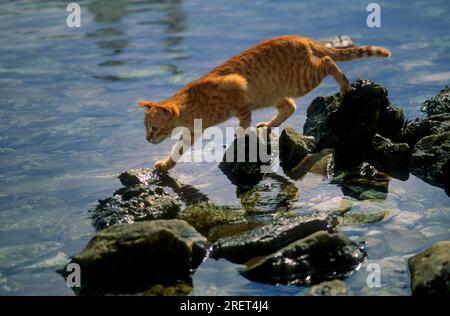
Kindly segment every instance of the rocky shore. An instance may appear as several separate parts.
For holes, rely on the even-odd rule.
[[[345,226],[369,225],[385,219],[390,215],[387,209],[369,207],[370,212],[364,211],[372,201],[384,201],[388,196],[390,179],[406,180],[410,173],[431,184],[443,188],[449,194],[450,164],[450,137],[449,88],[443,89],[439,95],[424,103],[426,117],[407,122],[402,110],[389,101],[387,89],[369,80],[359,79],[352,84],[353,90],[343,97],[338,94],[316,98],[308,108],[303,133],[292,127],[285,128],[279,138],[279,158],[286,178],[279,180],[280,185],[264,191],[254,186],[269,176],[260,172],[260,167],[268,162],[222,162],[219,167],[237,189],[242,205],[238,208],[216,205],[195,188],[180,183],[166,174],[159,174],[150,169],[133,169],[118,176],[124,186],[99,203],[91,212],[92,224],[98,231],[81,252],[70,261],[79,264],[83,273],[81,288],[76,291],[81,295],[127,294],[138,295],[187,295],[192,289],[192,275],[206,258],[225,259],[245,266],[240,270],[241,276],[255,282],[310,287],[306,295],[348,295],[345,279],[360,267],[370,253],[341,230]],[[442,241],[418,254],[411,254],[407,264],[411,274],[411,294],[416,295],[446,295],[450,293],[449,241]],[[292,182],[300,181],[310,174],[319,175],[342,190],[343,197],[299,207],[294,204],[297,191]],[[269,203],[259,196],[273,193]],[[227,150],[234,153],[236,144],[232,143]],[[67,273],[61,270],[61,274],[67,278]]]

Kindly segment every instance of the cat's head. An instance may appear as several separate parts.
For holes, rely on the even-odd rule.
[[[140,101],[137,104],[147,110],[145,114],[144,123],[146,130],[146,138],[148,142],[155,144],[159,143],[171,135],[172,130],[177,127],[177,119],[180,115],[178,107],[176,105],[166,102]]]

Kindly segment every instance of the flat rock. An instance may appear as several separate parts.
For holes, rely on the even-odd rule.
[[[288,245],[274,253],[249,266],[241,273],[250,280],[264,283],[297,285],[314,284],[339,277],[345,276],[352,272],[359,267],[360,263],[364,260],[365,254],[359,246],[342,234],[331,234],[325,231],[319,231],[303,239],[298,240]]]
[[[211,255],[214,258],[225,258],[236,263],[243,263],[255,257],[267,255],[276,251],[294,241],[321,230],[329,230],[331,227],[326,214],[320,214],[306,215],[284,218],[277,218],[274,222],[253,230],[247,231],[239,235],[220,239],[214,243]]]
[[[413,295],[431,295],[450,296],[450,241],[442,241],[436,243],[432,246],[424,251],[408,259],[408,264],[411,276],[411,289]]]
[[[212,227],[219,225],[226,225],[246,222],[243,212],[238,210],[229,208],[230,207],[217,206],[209,202],[202,202],[190,206],[184,210],[178,213],[177,218],[181,219],[186,221],[194,227],[200,232],[206,235]]]

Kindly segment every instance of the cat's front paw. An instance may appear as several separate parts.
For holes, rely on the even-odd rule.
[[[269,122],[261,122],[257,123],[256,127],[258,128],[265,127],[270,127],[270,126]]]
[[[174,167],[175,166],[175,162],[171,159],[169,158],[167,159],[161,160],[156,162],[155,167],[157,169],[161,171],[167,171]]]

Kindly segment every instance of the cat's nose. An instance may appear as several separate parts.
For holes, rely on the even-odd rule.
[[[146,135],[146,140],[151,143],[152,142],[151,139],[151,135]]]

